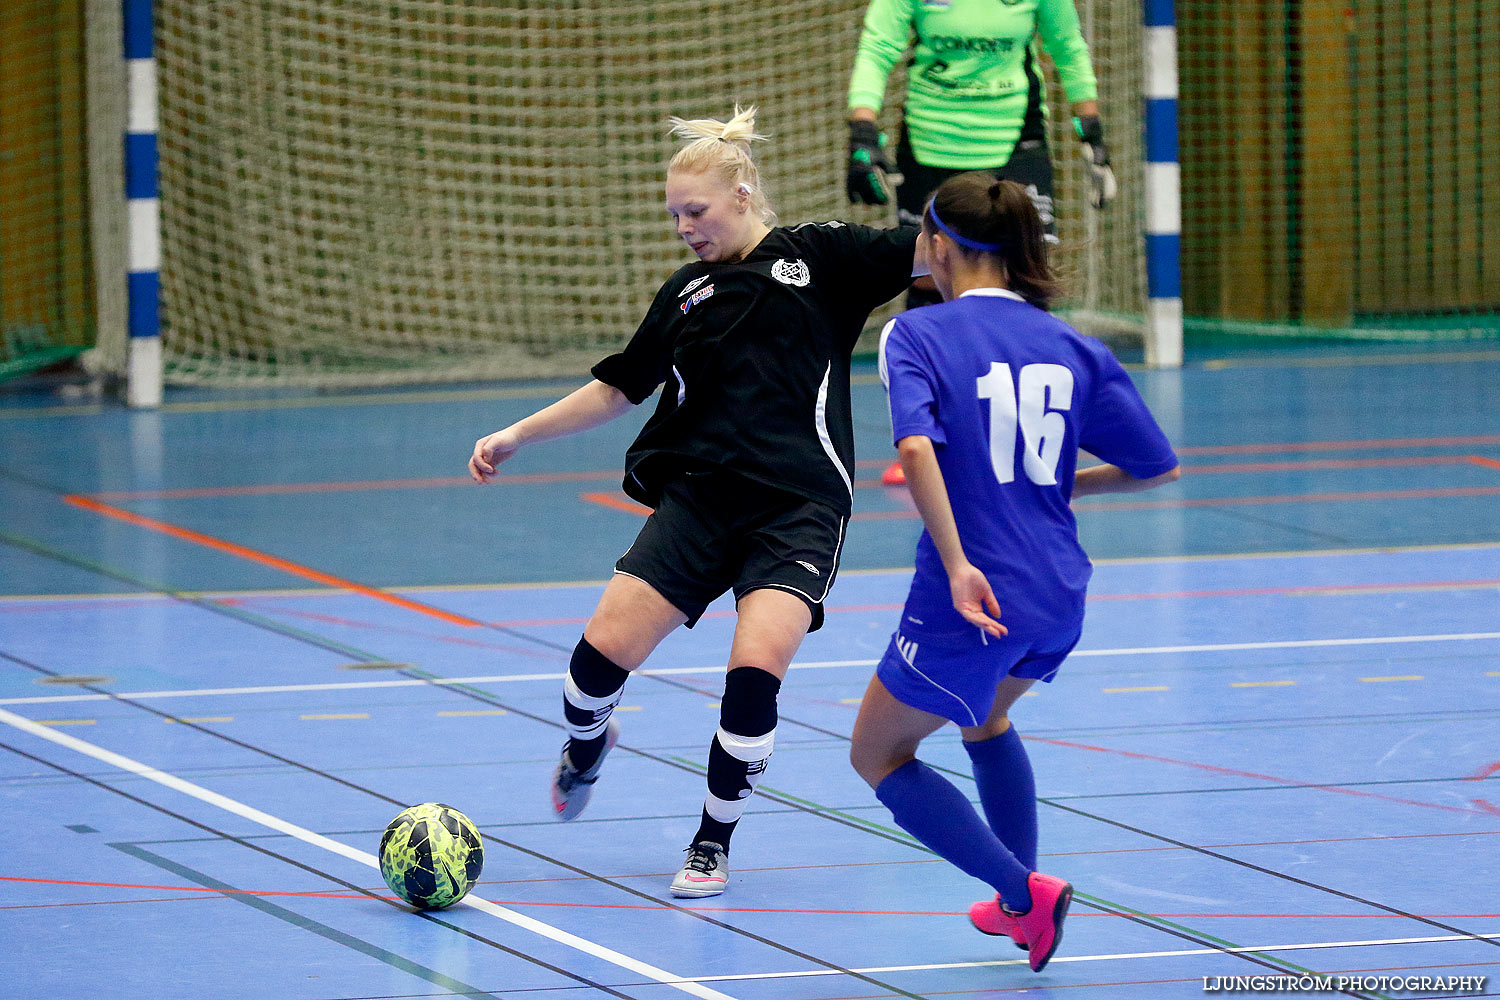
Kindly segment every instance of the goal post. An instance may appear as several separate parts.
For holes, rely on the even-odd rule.
[[[155,0],[155,53],[159,88],[160,344],[167,381],[225,386],[354,386],[578,374],[628,339],[661,281],[687,258],[660,208],[668,116],[725,115],[735,102],[760,106],[765,185],[782,219],[890,223],[893,211],[847,205],[843,193],[845,95],[867,0],[680,0],[523,4],[506,0],[250,0],[233,4]],[[1074,0],[1091,49],[1120,197],[1102,213],[1086,206],[1087,176],[1057,80],[1046,60],[1065,317],[1082,331],[1144,344],[1150,364],[1180,364],[1183,337],[1500,338],[1500,203],[1488,154],[1500,104],[1500,74],[1485,70],[1500,47],[1500,6],[1483,0],[1377,3],[1324,0]],[[899,66],[889,82],[881,126],[895,132],[904,82]]]

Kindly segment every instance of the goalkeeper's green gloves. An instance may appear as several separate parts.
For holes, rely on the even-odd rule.
[[[1097,115],[1074,117],[1075,129],[1082,144],[1090,175],[1089,203],[1096,209],[1103,209],[1117,195],[1117,185],[1111,168],[1108,150],[1103,140],[1102,123]]]
[[[874,122],[851,119],[848,123],[850,134],[848,168],[846,179],[846,191],[850,202],[871,205],[887,205],[892,197],[893,185],[901,181],[885,151],[883,138]]]

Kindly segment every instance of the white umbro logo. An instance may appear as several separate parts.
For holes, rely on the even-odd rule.
[[[687,295],[708,279],[709,275],[704,275],[688,283],[679,294],[679,299]]]
[[[817,567],[806,561],[797,560],[797,564],[816,576],[821,576],[821,574]]]
[[[779,282],[798,287],[804,287],[810,283],[810,272],[808,267],[802,259],[793,260],[779,259],[772,265],[771,276]]]

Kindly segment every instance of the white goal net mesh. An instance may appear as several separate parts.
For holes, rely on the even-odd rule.
[[[474,0],[249,0],[237,4],[158,0],[156,37],[161,91],[162,297],[167,378],[180,383],[347,386],[581,373],[630,337],[658,284],[689,256],[670,226],[661,201],[668,115],[725,117],[735,102],[760,106],[759,128],[773,137],[759,154],[772,203],[785,222],[842,218],[880,224],[888,214],[847,205],[843,193],[846,87],[863,16],[864,0],[478,2]],[[1083,204],[1084,180],[1059,89],[1051,87],[1064,271],[1073,281],[1073,306],[1114,326],[1137,324],[1142,307],[1140,228],[1140,15],[1136,3],[1078,0],[1091,42],[1122,196],[1105,214],[1095,216]],[[893,78],[883,124],[894,135],[901,81]]]

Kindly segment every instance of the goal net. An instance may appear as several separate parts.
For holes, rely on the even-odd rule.
[[[769,195],[782,220],[893,221],[893,212],[848,206],[843,193],[847,86],[865,0],[662,0],[528,4],[449,0],[253,0],[233,4],[157,0],[157,50],[161,96],[162,301],[167,379],[182,383],[344,386],[579,373],[629,339],[661,281],[689,257],[670,227],[662,202],[668,115],[725,117],[735,102],[760,106],[758,127],[773,138],[760,154]],[[1063,270],[1072,281],[1077,316],[1105,328],[1137,329],[1143,306],[1140,204],[1140,11],[1135,3],[1078,0],[1091,42],[1122,198],[1102,215],[1084,207],[1085,180],[1059,87],[1051,86]],[[892,79],[882,126],[894,134],[902,80]]]
[[[99,246],[110,246],[109,233],[91,232],[91,219],[101,224],[107,215],[90,211],[104,204],[120,205],[120,197],[94,182],[109,173],[95,171],[100,118],[90,115],[98,88],[107,75],[99,70],[99,29],[109,31],[109,24],[87,23],[84,0],[8,0],[0,6],[0,379],[23,375],[75,357],[94,345],[96,326],[122,315],[123,267],[116,285],[94,281],[94,255]],[[113,126],[115,188],[119,188],[119,127]],[[111,44],[118,53],[120,33],[117,1]]]
[[[1183,296],[1188,335],[1243,334],[1378,340],[1456,340],[1500,337],[1500,176],[1495,165],[1493,136],[1500,134],[1500,6],[1489,0],[1304,0],[1294,3],[1177,0],[1183,219]]]

